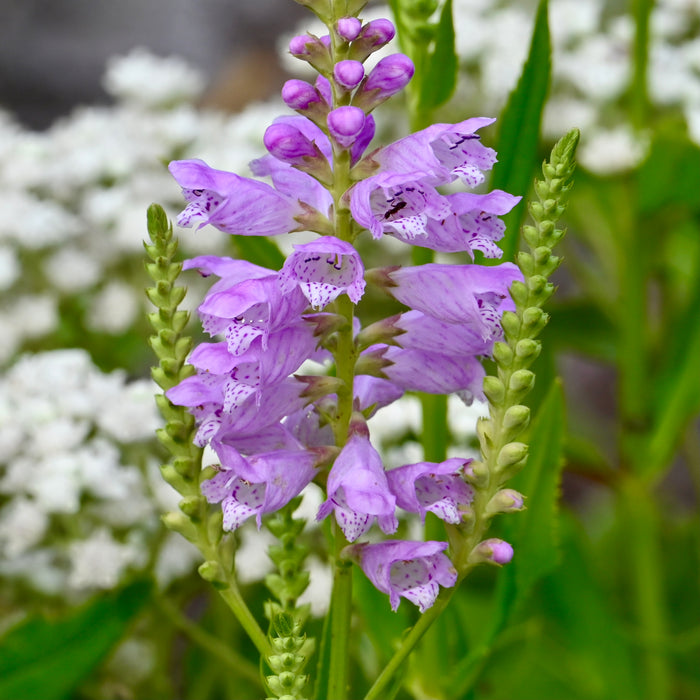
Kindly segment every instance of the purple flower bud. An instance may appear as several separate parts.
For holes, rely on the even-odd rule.
[[[389,595],[392,610],[397,610],[401,596],[418,606],[421,612],[432,606],[439,592],[439,586],[448,587],[454,586],[457,580],[457,572],[448,558],[443,552],[447,547],[447,543],[434,541],[418,542],[396,540],[372,544],[360,544],[346,547],[343,554],[361,565],[364,572],[377,589]]]
[[[293,125],[286,123],[274,123],[266,129],[263,139],[266,148],[275,158],[291,163],[296,163],[307,157],[317,157],[319,153],[318,147]]]
[[[363,61],[370,55],[390,42],[395,37],[395,28],[391,21],[387,19],[378,19],[371,21],[364,26],[356,39],[352,43],[349,57],[356,60]]]
[[[281,94],[283,100],[288,107],[295,110],[307,110],[311,105],[321,102],[323,98],[317,89],[305,81],[296,79],[292,79],[285,82],[282,89]]]
[[[409,57],[397,52],[380,60],[370,73],[359,89],[353,100],[353,104],[359,106],[365,110],[369,111],[404,88],[412,78],[415,70],[413,63]]]
[[[513,554],[513,549],[510,544],[502,540],[495,538],[490,538],[479,543],[472,551],[469,557],[469,563],[481,563],[488,562],[500,565],[506,564],[511,561]]]
[[[336,64],[334,68],[334,76],[338,84],[347,90],[352,90],[361,82],[365,75],[363,64],[358,61],[350,60],[343,60]]]
[[[331,134],[340,146],[344,148],[349,148],[356,140],[362,132],[365,125],[366,116],[363,110],[357,107],[351,106],[343,106],[329,112],[327,120],[328,127]]]
[[[333,100],[332,89],[329,81],[323,75],[319,75],[315,82],[315,87],[318,92],[328,105],[333,105]]]
[[[339,36],[349,42],[355,40],[359,35],[362,28],[361,21],[356,17],[345,17],[340,19],[339,19],[336,25],[336,30]]]
[[[353,166],[360,159],[373,138],[375,133],[375,121],[372,115],[367,115],[362,130],[361,130],[351,148],[351,157]]]
[[[309,53],[306,47],[307,44],[315,41],[313,37],[312,37],[307,34],[294,36],[290,41],[289,46],[289,50],[293,55],[298,56],[308,55]]]

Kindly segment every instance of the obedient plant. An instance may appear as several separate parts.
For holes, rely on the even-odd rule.
[[[404,597],[423,614],[367,697],[377,697],[461,580],[477,563],[507,564],[514,552],[508,543],[486,536],[492,516],[523,509],[525,497],[503,484],[525,464],[527,445],[515,440],[527,425],[528,411],[520,403],[535,379],[528,367],[540,351],[535,337],[547,320],[540,307],[553,290],[546,278],[559,263],[550,250],[563,233],[554,227],[571,174],[575,134],[561,143],[537,188],[542,202],[530,206],[537,225],[524,233],[533,250],[514,263],[365,267],[354,242],[390,237],[439,252],[499,257],[504,226],[498,217],[512,209],[521,197],[501,191],[474,192],[496,160],[496,153],[482,143],[479,131],[495,120],[479,117],[452,124],[437,124],[368,153],[376,126],[371,111],[407,86],[414,69],[409,57],[393,53],[366,71],[365,59],[390,41],[395,31],[388,20],[361,23],[362,0],[305,0],[305,4],[329,27],[327,36],[295,36],[289,51],[319,72],[314,83],[290,79],[282,89],[283,100],[296,114],[281,115],[265,132],[266,155],[250,164],[256,179],[220,171],[199,160],[174,161],[169,166],[188,203],[178,218],[179,226],[213,226],[226,233],[248,236],[281,236],[297,230],[318,234],[311,242],[297,245],[278,271],[240,260],[204,255],[183,264],[216,280],[198,309],[203,328],[212,339],[195,347],[182,335],[187,315],[176,309],[185,292],[174,284],[182,266],[176,262],[172,231],[158,206],[149,210],[151,299],[159,310],[150,316],[157,334],[151,341],[161,361],[154,377],[166,391],[158,403],[168,423],[159,435],[174,457],[162,474],[182,495],[181,512],[168,514],[164,520],[200,548],[206,560],[199,572],[219,589],[263,656],[267,691],[279,698],[308,698],[307,665],[314,646],[302,633],[308,610],[295,603],[309,582],[304,567],[305,549],[295,542],[305,524],[292,515],[306,486],[315,481],[326,493],[316,517],[325,522],[334,581],[316,697],[332,699],[348,698],[348,638],[350,629],[353,563],[358,565],[395,611]],[[422,462],[387,470],[369,432],[368,419],[409,391],[459,395],[466,402],[487,398],[492,413],[479,424],[482,459],[452,458],[440,463]],[[279,571],[266,580],[276,600],[266,607],[271,633],[264,634],[239,592],[233,565],[235,541],[230,534],[251,518],[259,529],[265,520],[281,544],[269,552]],[[400,313],[366,325],[356,309],[369,284],[385,292],[405,309]],[[400,520],[429,513],[445,522],[443,541],[410,541],[397,536]],[[200,450],[209,445],[219,463],[202,471]],[[498,375],[486,377],[482,358],[495,359]]]

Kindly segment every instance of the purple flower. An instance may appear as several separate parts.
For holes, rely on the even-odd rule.
[[[466,325],[448,323],[415,310],[401,314],[394,323],[395,327],[405,332],[396,337],[395,342],[403,348],[458,357],[473,356],[477,355],[486,356],[491,354],[493,346],[493,340],[483,338],[481,333]]]
[[[169,166],[170,171],[181,187],[188,204],[176,221],[180,226],[189,227],[198,222],[197,229],[209,224],[229,234],[271,236],[290,232],[299,226],[293,218],[302,212],[299,205],[293,200],[265,183],[211,168],[203,160],[172,161]]]
[[[380,527],[386,534],[395,532],[399,524],[395,515],[395,496],[390,492],[380,456],[371,444],[368,435],[355,433],[350,437],[337,458],[328,476],[327,489],[328,498],[319,508],[317,519],[322,520],[333,510],[337,521],[348,541],[352,542],[366,533],[376,517]]]
[[[305,244],[295,245],[295,250],[286,260],[279,277],[282,293],[286,294],[298,286],[314,309],[321,309],[340,295],[346,292],[353,303],[357,303],[362,296],[365,286],[363,265],[360,256],[351,244],[330,236],[325,236]]]
[[[364,25],[358,36],[351,45],[349,58],[363,62],[367,57],[387,44],[395,37],[395,30],[394,26],[390,20],[381,18],[371,21]]]
[[[398,506],[407,511],[420,514],[423,522],[427,511],[434,513],[437,517],[451,524],[460,524],[462,517],[461,506],[468,506],[472,501],[474,490],[463,480],[460,470],[471,461],[458,458],[452,458],[440,463],[423,462],[407,465],[386,472],[390,490],[396,497]]]
[[[457,573],[449,559],[443,552],[449,545],[444,542],[431,541],[423,542],[401,541],[387,541],[375,544],[360,544],[349,546],[345,550],[348,556],[359,564],[367,576],[377,589],[389,595],[392,610],[397,611],[401,596],[414,603],[423,612],[434,604],[439,592],[439,586],[452,587],[457,581]]]
[[[443,220],[451,214],[449,200],[425,181],[425,172],[400,173],[387,171],[369,177],[357,183],[350,192],[350,207],[352,215],[356,222],[368,229],[375,239],[381,238],[383,233],[398,233],[402,239],[411,241],[427,235],[428,219]]]
[[[301,163],[306,158],[315,158],[322,157],[319,148],[294,125],[282,122],[283,123],[274,123],[266,129],[263,139],[264,145],[273,157],[291,164]]]
[[[431,175],[433,185],[444,184],[460,177],[468,187],[475,187],[484,181],[483,171],[490,170],[496,160],[495,150],[484,146],[475,132],[482,127],[493,123],[496,119],[481,117],[475,117],[456,124],[437,124],[398,140],[382,149],[375,157],[385,171],[409,173],[418,169]]]
[[[452,213],[442,220],[432,219],[427,220],[424,234],[419,237],[407,236],[404,231],[395,227],[385,227],[385,232],[409,244],[415,244],[442,252],[468,252],[473,259],[473,250],[480,250],[487,258],[500,258],[503,252],[495,243],[504,236],[505,225],[499,216],[511,210],[522,199],[499,190],[495,190],[486,194],[480,194],[464,192],[446,195]]]
[[[488,267],[476,265],[447,265],[431,263],[409,268],[400,268],[388,273],[389,278],[396,286],[386,288],[392,296],[406,305],[447,323],[465,325],[487,340],[501,337],[500,318],[504,310],[512,310],[514,306],[507,292],[513,281],[524,279],[516,264],[509,263]]]
[[[204,330],[211,335],[224,334],[227,342],[229,351],[235,355],[245,352],[255,338],[261,337],[265,349],[268,335],[275,331],[298,322],[307,302],[300,290],[293,290],[285,295],[280,288],[280,276],[276,273],[268,276],[241,281],[227,288],[222,285],[211,289],[198,309]]]
[[[452,356],[445,354],[395,347],[387,347],[382,358],[390,363],[383,370],[383,374],[404,390],[418,391],[437,394],[446,394],[455,393],[469,406],[474,399],[484,399],[482,388],[485,370],[476,356]],[[371,352],[373,348],[369,348],[367,352]]]
[[[315,457],[312,453],[302,450],[295,451],[283,450],[260,454],[245,458],[232,448],[219,446],[217,453],[222,461],[222,469],[211,479],[202,483],[201,491],[210,503],[222,502],[223,518],[223,529],[227,531],[237,529],[245,520],[254,515],[259,529],[261,525],[262,515],[279,510],[302,491],[310,482],[315,473],[314,465]]]

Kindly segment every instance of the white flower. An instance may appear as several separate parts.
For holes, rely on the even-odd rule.
[[[119,582],[126,569],[140,559],[140,553],[133,545],[118,543],[106,529],[101,528],[85,540],[74,541],[69,548],[69,553],[71,569],[68,580],[69,585],[73,588],[78,590],[94,588],[109,589],[115,587]]]
[[[20,264],[16,253],[11,247],[4,245],[0,245],[0,291],[4,291],[8,289],[13,285],[20,275]]]
[[[30,499],[24,498],[16,498],[8,506],[0,511],[0,551],[3,551],[3,556],[13,559],[22,555],[41,541],[45,534],[49,523],[49,518],[43,509],[36,503]]]
[[[125,282],[113,281],[104,286],[94,298],[86,320],[92,330],[115,334],[123,332],[130,326],[139,310],[140,304],[136,297],[136,290]]]
[[[104,89],[114,97],[146,107],[165,107],[180,102],[194,100],[202,93],[205,84],[203,76],[180,57],[172,56],[165,58],[156,56],[144,48],[136,48],[124,56],[115,56],[108,60],[103,82]]]
[[[646,155],[648,148],[648,141],[636,136],[630,127],[621,126],[611,129],[602,129],[592,134],[590,138],[582,142],[578,150],[577,158],[581,165],[595,173],[603,175],[625,171],[636,167]]]
[[[101,266],[94,256],[85,251],[73,246],[61,247],[45,261],[44,266],[45,273],[50,282],[58,289],[66,293],[77,292],[90,287],[97,283],[101,276],[102,270]]]

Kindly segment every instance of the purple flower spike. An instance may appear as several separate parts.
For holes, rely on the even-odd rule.
[[[355,304],[362,296],[365,288],[364,269],[361,258],[352,245],[331,236],[325,236],[308,243],[294,246],[295,250],[286,260],[279,277],[282,292],[286,294],[298,285],[314,309],[321,309],[345,292]]]
[[[422,542],[402,541],[398,540],[371,544],[359,544],[348,547],[344,550],[348,556],[359,564],[369,579],[378,590],[389,595],[392,610],[396,611],[402,597],[417,605],[422,613],[433,605],[439,592],[439,586],[452,587],[457,581],[457,573],[449,559],[443,552],[448,547],[448,543],[433,541]]]
[[[281,122],[274,123],[266,129],[263,139],[264,144],[271,155],[283,161],[293,164],[303,162],[303,158],[314,158],[321,155],[317,146],[292,124]]]
[[[362,22],[356,17],[345,17],[338,20],[336,26],[336,30],[339,36],[349,42],[355,40],[359,35],[362,28]]]
[[[391,490],[397,498],[397,505],[405,510],[419,514],[423,522],[427,511],[433,512],[438,518],[452,524],[460,524],[462,513],[459,506],[467,506],[471,503],[474,492],[472,487],[465,482],[460,473],[461,469],[472,460],[453,458],[440,463],[422,462],[393,469],[387,472],[387,479]]]
[[[394,533],[399,525],[395,515],[395,496],[390,492],[380,456],[371,444],[368,436],[355,433],[350,437],[337,458],[329,474],[327,485],[328,498],[319,508],[317,519],[322,520],[335,510],[335,518],[349,542],[353,542],[367,532],[376,516],[380,527],[386,534]]]
[[[400,53],[387,56],[380,60],[370,73],[353,98],[353,104],[369,112],[379,104],[400,91],[410,82],[415,70],[413,63],[409,57]]]
[[[210,224],[222,231],[230,234],[269,236],[287,233],[297,228],[294,216],[301,213],[300,207],[292,200],[265,183],[211,168],[202,159],[171,161],[169,169],[181,187],[188,204],[177,220],[179,226],[189,227],[198,222],[198,229]]]
[[[358,86],[364,77],[365,73],[363,64],[358,61],[350,60],[344,60],[337,63],[334,68],[334,77],[338,84],[347,90],[351,90]]]
[[[328,127],[331,134],[340,146],[344,148],[348,148],[353,145],[363,131],[365,124],[366,116],[363,110],[357,107],[351,106],[343,106],[329,112],[327,119]]]
[[[246,460],[231,447],[218,455],[222,460],[223,469],[211,479],[202,483],[201,491],[210,503],[222,502],[223,518],[223,530],[228,531],[236,529],[251,516],[255,516],[257,525],[260,530],[262,515],[279,510],[302,491],[314,476],[314,455],[306,451],[278,451],[256,455]]]

